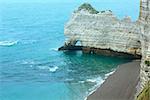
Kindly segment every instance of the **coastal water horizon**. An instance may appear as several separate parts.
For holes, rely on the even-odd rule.
[[[63,45],[63,41],[65,41],[64,34],[64,26],[71,16],[72,12],[80,6],[83,2],[69,2],[62,3],[55,2],[51,3],[1,3],[0,10],[0,50],[0,98],[3,100],[42,100],[84,100],[85,97],[102,83],[103,83],[110,73],[114,71],[118,65],[131,61],[124,58],[114,57],[95,55],[84,54],[80,51],[73,51],[67,52],[57,51],[58,48]],[[135,3],[131,1],[131,5],[123,5],[127,7],[121,7],[115,3],[107,1],[109,2],[103,2],[100,4],[91,1],[91,4],[95,9],[99,10],[104,10],[111,9],[116,15],[119,19],[123,19],[125,15],[130,15],[133,21],[136,21],[139,15],[139,2]],[[133,9],[126,9],[131,8]]]

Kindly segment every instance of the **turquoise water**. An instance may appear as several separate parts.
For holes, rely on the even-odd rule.
[[[0,73],[0,100],[83,100],[87,94],[93,90],[98,84],[102,83],[109,73],[112,71],[120,64],[127,62],[128,60],[122,58],[91,55],[83,54],[80,51],[76,52],[62,52],[55,50],[59,47],[62,46],[65,38],[63,33],[64,29],[64,24],[66,23],[74,9],[78,7],[81,2],[74,3],[49,3],[37,4],[39,3],[31,4],[20,3],[14,4],[1,4],[0,9]],[[133,2],[129,5],[124,5],[120,7],[115,3],[106,3],[108,2],[98,4],[93,2],[94,7],[100,10],[107,9],[111,9],[121,18],[126,15],[132,16],[133,20],[136,20],[138,16],[138,3]],[[123,8],[125,6],[128,8]]]

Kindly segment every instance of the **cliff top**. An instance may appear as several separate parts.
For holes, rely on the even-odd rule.
[[[83,4],[79,7],[77,11],[86,10],[90,12],[88,13],[95,14],[100,13],[92,7],[89,3],[85,3]]]

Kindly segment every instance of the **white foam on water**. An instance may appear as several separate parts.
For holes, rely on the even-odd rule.
[[[64,80],[67,81],[73,81],[75,79],[72,78],[68,79],[70,78]]]
[[[89,90],[90,93],[88,93],[88,95],[92,93],[104,82],[104,78],[103,80],[101,77],[96,77],[98,78],[88,79],[87,78],[86,82],[89,82],[97,84],[95,85],[91,88]]]
[[[21,43],[24,44],[32,44],[37,42],[37,40],[22,40]]]
[[[84,81],[79,81],[79,83],[83,84],[84,83],[86,82]]]
[[[30,64],[31,65],[36,64],[34,61],[30,60],[23,60],[21,64]]]
[[[107,78],[115,72],[115,70],[114,70],[109,73],[105,74],[105,78],[103,80],[101,77],[90,79],[85,80],[88,82],[92,82],[97,84],[94,86],[92,87],[94,88],[89,89],[89,93],[88,91],[87,95],[84,100],[87,100],[87,97],[97,90],[104,82]]]
[[[96,79],[88,79],[85,81],[89,82],[96,83]]]
[[[55,66],[51,68],[49,66],[49,71],[52,72],[57,72],[55,71],[59,68],[56,66]]]
[[[113,71],[112,71],[109,73],[105,74],[105,79],[109,76],[113,74],[115,71],[114,69]]]
[[[38,66],[39,69],[45,70],[49,70],[51,72],[55,72],[59,69],[58,68],[57,66],[52,67],[46,66]]]
[[[97,84],[92,87],[92,89],[91,87],[87,93],[87,95],[86,95],[84,100],[87,100],[87,97],[91,94],[97,90],[97,88],[101,87],[100,86],[104,81],[105,80],[100,77],[96,77],[98,78],[88,79],[85,81],[88,82],[96,83]]]
[[[7,47],[15,45],[19,42],[17,41],[5,40],[4,41],[0,41],[0,46],[6,46]]]
[[[97,83],[101,82],[102,81],[104,80],[100,77],[96,77],[98,78],[87,79],[86,82]]]

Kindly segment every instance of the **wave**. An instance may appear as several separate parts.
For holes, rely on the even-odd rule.
[[[68,79],[70,78],[65,79],[66,82],[71,82],[75,80],[72,78]]]
[[[49,65],[49,62],[45,63],[41,63],[37,61],[29,60],[24,60],[20,62],[22,63],[21,64],[25,65],[29,65],[31,67],[35,67],[42,70],[47,70],[51,72],[55,72],[60,68],[57,66]]]
[[[0,41],[0,46],[7,46],[7,47],[15,45],[19,42],[17,41],[13,41],[9,40],[7,41]]]
[[[35,62],[31,60],[32,61],[28,60],[23,60],[21,64],[27,64],[31,65],[36,64]]]
[[[37,40],[22,40],[21,43],[24,44],[33,44],[37,42]]]
[[[20,41],[16,40],[3,40],[5,41],[0,41],[0,46],[3,46],[8,47],[13,46],[19,43],[20,44],[26,44],[24,45],[29,44],[33,44],[37,42],[37,40],[18,40]]]
[[[97,78],[87,79],[86,82],[97,83],[99,83],[104,80],[100,77]]]
[[[90,82],[95,83],[97,84],[95,85],[91,88],[89,90],[86,94],[87,94],[84,99],[85,100],[87,100],[87,97],[97,90],[97,88],[101,87],[100,86],[104,81],[105,80],[101,78],[103,77],[96,77],[98,78],[87,79],[86,82]]]
[[[48,71],[49,70],[51,72],[55,72],[58,68],[59,67],[55,66],[51,68],[49,67]]]
[[[114,69],[113,71],[112,71],[109,73],[105,74],[105,79],[109,76],[113,74],[115,71]]]
[[[92,91],[88,94],[94,93],[92,92],[95,91],[104,81],[105,80],[100,77],[96,77],[98,78],[87,79],[86,82],[89,82],[97,84],[92,87],[94,88],[90,88],[89,91]]]
[[[51,67],[47,66],[38,66],[39,69],[45,69],[50,71],[51,72],[56,72],[58,69],[58,67],[56,66]]]
[[[84,81],[80,81],[77,83],[81,83],[81,84],[86,82]]]
[[[86,98],[85,96],[84,100],[87,100],[87,97],[97,90],[101,85],[102,84],[103,84],[106,79],[116,71],[114,70],[109,73],[105,74],[105,78],[103,80],[101,77],[90,79],[85,80],[88,82],[92,82],[96,83],[95,87],[94,85],[93,88],[89,89],[89,93],[88,91]]]

